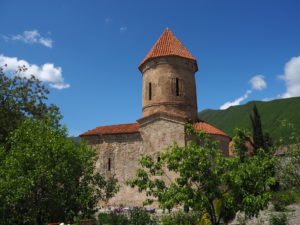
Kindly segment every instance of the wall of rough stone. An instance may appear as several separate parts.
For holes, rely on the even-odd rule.
[[[102,173],[106,178],[115,177],[118,181],[121,187],[120,190],[115,197],[110,200],[105,206],[107,207],[134,206],[142,206],[142,202],[146,200],[146,196],[135,189],[133,189],[125,184],[126,181],[135,177],[136,172],[141,154],[148,154],[152,155],[153,159],[157,160],[160,152],[164,152],[168,146],[172,145],[175,141],[180,146],[186,146],[187,141],[192,139],[185,134],[185,123],[170,116],[159,115],[157,116],[152,116],[141,121],[139,133],[125,134],[112,134],[89,136],[84,137],[92,147],[96,149],[97,154],[96,163],[96,170]],[[220,135],[213,135],[213,138],[218,140],[220,147],[224,151],[224,155],[228,155],[228,145],[231,138]],[[166,176],[162,176],[162,179],[168,183],[177,176],[173,173],[167,172]],[[108,169],[108,161],[110,158],[110,172]],[[103,202],[98,205],[103,206]],[[157,206],[156,202],[153,206]]]
[[[218,141],[219,142],[218,144],[218,148],[223,151],[223,152],[225,156],[229,156],[229,145],[231,141],[231,138],[227,136],[219,135],[211,135],[213,139]]]
[[[97,154],[96,163],[96,170],[102,173],[107,178],[113,177],[117,179],[121,187],[117,195],[106,204],[106,207],[113,206],[113,207],[126,206],[142,206],[142,203],[147,199],[145,195],[130,187],[124,184],[128,180],[134,178],[138,168],[138,164],[141,154],[149,154],[153,156],[154,160],[157,160],[158,153],[165,151],[167,147],[176,141],[178,145],[183,146],[185,145],[184,123],[173,120],[162,118],[156,119],[152,121],[147,121],[147,125],[141,125],[140,129],[140,133],[126,134],[103,135],[89,136],[84,137],[93,148],[96,149]],[[174,178],[174,174],[168,173],[168,175],[162,178],[169,182],[169,178]],[[110,157],[111,163],[111,171],[108,170],[108,161]],[[105,203],[100,203],[101,207]]]
[[[145,63],[142,68],[143,78],[143,98],[142,96],[143,104],[143,117],[162,111],[178,113],[183,115],[195,121],[197,118],[197,108],[195,74],[197,68],[196,61],[176,56],[165,56],[152,59]],[[178,79],[179,92],[177,96],[176,92],[176,79]],[[149,83],[151,83],[151,99],[149,99]]]
[[[124,184],[128,180],[133,178],[138,167],[139,156],[143,153],[143,146],[142,139],[140,133],[133,133],[129,134],[105,134],[93,136],[87,136],[83,138],[95,149],[97,153],[96,164],[96,170],[101,173],[107,178],[113,177],[117,179],[120,186],[121,186],[120,190],[114,198],[110,199],[106,206],[109,207],[117,207],[127,205],[141,205],[141,199],[145,198],[143,194],[140,194],[135,190],[131,188]],[[108,168],[108,161],[110,157],[111,163],[111,167],[109,172]],[[104,203],[102,202],[98,204],[103,207]]]
[[[140,131],[143,141],[144,153],[151,154],[155,154],[159,152],[165,152],[166,148],[175,142],[180,146],[185,146],[185,123],[179,122],[166,118],[159,118],[148,122],[144,125],[140,125]]]
[[[159,153],[161,152],[165,152],[169,146],[170,146],[175,142],[182,147],[186,145],[185,140],[185,123],[177,120],[174,118],[166,116],[167,117],[161,116],[144,121],[143,122],[140,127],[140,131],[143,141],[143,147],[144,153],[152,156],[154,161],[158,161]],[[163,180],[168,184],[176,178],[176,174],[167,170],[167,168],[163,168],[166,174],[160,177]],[[154,202],[153,206],[157,206],[157,202]]]
[[[211,139],[218,141],[218,146],[217,144],[218,149],[222,150],[225,156],[230,156],[230,148],[231,138],[228,136],[221,135],[217,134],[211,134],[209,135],[213,138]],[[188,143],[190,141],[195,141],[196,139],[196,137],[192,135],[186,135],[186,142]]]

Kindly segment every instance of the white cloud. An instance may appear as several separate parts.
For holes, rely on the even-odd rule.
[[[49,83],[52,88],[61,89],[65,88],[69,88],[71,86],[68,84],[64,83],[64,79],[62,75],[62,71],[61,67],[55,67],[54,64],[50,63],[46,63],[40,66],[39,66],[35,64],[31,64],[24,60],[20,59],[16,57],[7,57],[1,54],[0,55],[0,66],[6,65],[8,66],[4,67],[4,72],[13,72],[17,70],[19,65],[20,66],[24,66],[28,69],[20,75],[25,77],[29,77],[33,75],[41,81]]]
[[[222,110],[229,108],[231,106],[233,106],[240,105],[242,101],[243,101],[248,98],[250,94],[251,94],[253,90],[262,90],[266,88],[267,86],[266,82],[264,80],[264,76],[260,74],[251,78],[249,82],[251,85],[251,90],[247,90],[245,94],[242,96],[238,98],[233,101],[229,101],[223,104],[220,108]]]
[[[251,83],[252,89],[257,90],[261,90],[266,88],[267,86],[266,82],[264,80],[264,76],[260,74],[261,75],[257,75],[251,78],[249,82]]]
[[[40,33],[36,30],[32,30],[30,31],[24,31],[22,34],[14,35],[10,38],[10,40],[14,40],[21,41],[25,43],[30,44],[37,43],[49,48],[52,48],[53,42],[50,38],[48,38],[42,37]],[[5,36],[7,40],[7,38],[9,37]]]
[[[120,28],[120,32],[126,32],[128,30],[127,26],[124,26]]]
[[[282,98],[286,98],[300,96],[300,56],[296,57],[291,58],[291,60],[285,64],[284,73],[284,75],[278,77],[281,79],[285,81],[286,90],[287,91],[279,96]]]
[[[238,98],[231,102],[227,102],[223,104],[220,108],[222,110],[226,109],[232,106],[240,105],[240,103],[249,97],[249,96],[252,92],[252,90],[247,90],[245,94],[242,96]]]
[[[106,19],[105,17],[105,23],[107,24],[111,22],[111,20],[108,16]]]
[[[59,89],[59,90],[67,88],[71,87],[70,86],[70,84],[58,83],[54,84],[56,83],[52,84],[50,82],[50,86],[53,88]]]

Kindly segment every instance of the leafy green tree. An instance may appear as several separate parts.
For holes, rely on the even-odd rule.
[[[300,137],[297,133],[294,125],[286,120],[281,120],[281,128],[285,129],[285,132],[289,133],[288,142],[293,144],[286,144],[285,140],[281,139],[277,145],[278,149],[284,152],[284,156],[278,161],[277,168],[277,177],[280,181],[283,187],[288,189],[292,188],[296,188],[300,191]]]
[[[221,150],[217,149],[217,143],[208,136],[203,133],[194,134],[190,124],[187,130],[189,133],[197,136],[197,140],[189,142],[187,146],[183,147],[174,144],[168,148],[166,152],[160,154],[161,159],[158,163],[149,155],[144,155],[139,162],[141,167],[137,170],[136,177],[127,183],[133,187],[137,187],[140,192],[144,191],[147,196],[152,196],[144,204],[151,204],[153,201],[153,196],[157,200],[161,208],[170,210],[174,207],[179,206],[184,206],[200,212],[204,215],[208,213],[211,224],[215,225],[232,220],[237,212],[241,211],[245,213],[246,217],[256,216],[260,211],[266,207],[271,197],[266,188],[274,182],[270,169],[275,161],[274,157],[259,149],[256,156],[250,157],[246,157],[246,153],[247,149],[240,149],[238,148],[245,145],[244,138],[248,135],[240,131],[238,136],[234,138],[235,142],[235,150],[238,156],[230,158],[224,156]],[[175,179],[167,182],[165,182],[164,176],[171,172],[176,174]]]
[[[63,222],[72,221],[75,215],[80,218],[91,217],[99,200],[107,200],[112,197],[117,190],[116,180],[106,180],[98,173],[94,169],[94,163],[95,151],[89,148],[83,143],[76,145],[71,139],[66,136],[66,129],[54,125],[51,120],[39,120],[25,119],[21,125],[11,133],[7,141],[10,146],[9,152],[0,144],[0,224],[18,224],[43,225],[49,222]]]
[[[298,188],[299,191],[300,189],[300,145],[298,144],[293,146],[296,148],[289,150],[291,151],[286,152],[286,156],[282,161],[281,159],[280,167],[279,178],[286,187],[294,187]]]
[[[53,122],[57,125],[59,120],[61,116],[58,109],[55,105],[48,105],[44,102],[47,100],[47,95],[49,92],[41,82],[33,76],[29,78],[20,75],[25,71],[26,71],[26,67],[21,67],[10,76],[6,76],[4,72],[4,68],[6,65],[2,67],[0,66],[0,136],[0,143],[4,143],[8,136],[10,132],[17,128],[22,122],[26,118],[39,119],[43,119],[46,117],[51,117]]]

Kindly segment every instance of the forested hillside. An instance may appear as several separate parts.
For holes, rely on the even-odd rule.
[[[199,112],[199,119],[203,120],[213,125],[222,130],[230,135],[234,135],[234,128],[245,128],[251,130],[251,124],[249,116],[252,111],[255,102],[261,116],[262,123],[264,131],[269,133],[273,138],[278,138],[282,137],[286,138],[290,133],[285,127],[285,129],[281,127],[281,121],[286,120],[294,125],[296,130],[297,134],[300,134],[300,97],[293,97],[295,98],[279,99],[266,102],[260,101],[251,101],[246,104],[237,106],[233,106],[225,110],[215,110],[209,109]]]

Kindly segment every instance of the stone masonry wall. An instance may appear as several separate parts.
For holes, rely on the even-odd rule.
[[[145,63],[142,68],[143,78],[143,109],[143,117],[145,117],[158,112],[172,112],[181,114],[189,118],[194,122],[197,118],[197,111],[195,75],[196,67],[195,61],[176,56],[165,56],[158,58],[152,59]],[[149,85],[151,82],[151,100],[149,97]],[[178,79],[178,94],[176,91],[176,79]]]
[[[135,189],[133,189],[125,184],[126,181],[135,177],[136,172],[141,154],[151,154],[154,160],[158,160],[159,153],[166,151],[166,148],[175,142],[180,146],[185,146],[189,138],[185,135],[185,123],[171,118],[173,117],[156,116],[143,120],[140,125],[139,133],[123,134],[112,134],[89,136],[84,137],[92,147],[96,149],[97,154],[96,163],[96,170],[103,174],[107,178],[113,177],[117,179],[121,188],[114,198],[110,199],[107,204],[99,203],[99,206],[113,207],[128,206],[142,206],[142,202],[146,200],[146,196]],[[220,135],[213,135],[213,138],[220,141],[220,148],[224,151],[224,155],[228,155],[228,145],[231,138]],[[167,174],[161,178],[167,182],[167,183],[177,176],[173,173],[167,172]],[[157,203],[154,203],[153,207],[157,207]]]
[[[185,123],[173,120],[169,120],[165,118],[159,118],[142,125],[140,128],[141,135],[143,139],[143,143],[144,153],[152,155],[153,160],[157,161],[159,156],[159,152],[165,152],[168,146],[170,146],[175,142],[180,146],[185,146]],[[165,168],[166,175],[163,175],[161,178],[167,183],[174,180],[176,176],[175,173],[171,173]],[[157,206],[156,202],[154,202],[153,206]]]
[[[218,141],[219,142],[218,144],[219,150],[220,148],[223,152],[225,156],[229,156],[229,146],[231,139],[231,138],[226,136],[220,135],[211,135],[213,139]]]
[[[170,145],[175,141],[181,146],[185,145],[184,123],[162,119],[158,119],[148,123],[145,125],[140,127],[140,133],[126,134],[102,135],[88,136],[84,137],[93,148],[96,149],[97,154],[96,165],[96,170],[103,174],[107,178],[113,177],[117,179],[121,188],[115,197],[109,200],[105,207],[134,206],[142,206],[142,203],[147,199],[145,195],[130,187],[124,184],[128,180],[134,178],[138,168],[138,164],[141,154],[149,154],[153,156],[154,160],[157,160],[158,153],[166,150],[166,147]],[[164,177],[166,180],[174,178],[174,174],[168,174],[168,177]],[[110,161],[110,172],[109,169],[109,159]],[[103,206],[104,202],[98,205]]]
[[[137,168],[140,155],[143,153],[143,148],[142,139],[140,133],[132,133],[130,134],[110,134],[84,137],[93,148],[96,149],[97,154],[96,163],[96,170],[103,174],[107,178],[113,177],[117,179],[120,186],[120,190],[115,197],[109,200],[109,202],[104,206],[109,207],[116,207],[128,205],[141,205],[141,199],[145,199],[144,195],[140,194],[135,190],[124,184],[128,179],[132,179],[134,176]],[[104,203],[102,202],[98,204],[103,207]],[[109,158],[110,160],[110,172],[109,169]]]

